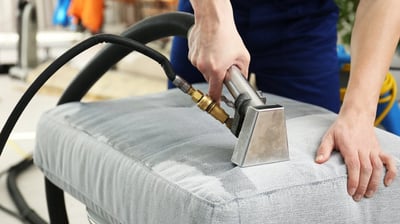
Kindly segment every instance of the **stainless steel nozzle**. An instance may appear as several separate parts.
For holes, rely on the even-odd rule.
[[[284,111],[284,107],[277,105],[262,105],[264,106],[251,107],[253,106],[248,107],[246,114],[231,160],[235,164],[239,166],[244,167],[289,160],[289,156],[286,125]]]
[[[231,94],[235,99],[235,115],[231,131],[238,136],[238,140],[235,146],[231,161],[239,166],[244,167],[287,160],[289,159],[286,124],[284,110],[283,106],[277,105],[266,105],[259,94],[252,88],[236,66],[232,66],[228,71],[229,73],[224,82]]]

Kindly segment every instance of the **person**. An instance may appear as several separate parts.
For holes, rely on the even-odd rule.
[[[374,130],[374,122],[380,90],[400,36],[400,0],[361,0],[357,9],[355,22],[352,33],[351,48],[351,69],[346,95],[341,105],[339,98],[338,61],[336,52],[337,36],[336,24],[338,17],[338,10],[334,0],[246,0],[180,0],[179,10],[194,13],[195,21],[187,40],[175,37],[171,52],[171,62],[177,74],[192,83],[209,81],[209,96],[219,103],[224,79],[229,67],[236,65],[247,78],[249,72],[255,73],[258,88],[263,91],[318,105],[338,113],[336,120],[326,132],[317,151],[315,161],[321,164],[328,160],[333,150],[338,150],[343,157],[348,171],[347,192],[355,201],[359,201],[364,197],[372,197],[378,188],[385,167],[384,185],[388,187],[397,175],[395,160],[381,149]]]

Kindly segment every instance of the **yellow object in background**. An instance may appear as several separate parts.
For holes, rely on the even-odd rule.
[[[380,104],[386,104],[385,107],[376,118],[375,121],[375,126],[379,125],[382,121],[387,115],[393,106],[396,101],[397,91],[397,86],[396,81],[394,77],[391,73],[387,73],[387,74],[380,92],[380,98],[378,102]],[[341,68],[342,72],[349,73],[350,71],[350,64],[346,64]],[[346,93],[346,88],[344,87],[340,89],[340,93],[341,101],[343,101],[345,93]]]

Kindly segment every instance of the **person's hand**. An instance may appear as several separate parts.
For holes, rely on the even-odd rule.
[[[384,182],[385,186],[389,186],[396,176],[397,170],[395,164],[395,160],[389,155],[382,151],[379,144],[372,124],[361,116],[356,116],[348,117],[339,115],[337,119],[323,137],[319,148],[317,152],[316,163],[323,163],[327,161],[334,149],[339,151],[342,155],[348,171],[348,180],[347,189],[348,193],[355,201],[359,201],[363,197],[372,197],[377,190],[380,183],[383,170],[386,166],[387,171],[385,175]]]
[[[188,37],[189,52],[188,57],[191,62],[203,75],[209,84],[209,95],[214,101],[219,102],[220,100],[223,83],[225,77],[228,69],[233,65],[238,66],[242,73],[247,76],[250,59],[250,55],[236,29],[232,15],[225,15],[219,23],[209,18],[204,18],[200,21],[196,21],[195,25],[192,27]]]

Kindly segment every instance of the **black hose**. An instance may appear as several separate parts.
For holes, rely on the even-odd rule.
[[[22,219],[23,219],[29,223],[36,224],[46,224],[47,222],[40,217],[35,211],[31,209],[27,203],[25,201],[21,193],[18,188],[17,183],[17,179],[20,173],[33,164],[33,160],[34,159],[30,158],[24,160],[16,165],[10,168],[9,171],[7,178],[7,188],[10,195],[20,214]]]
[[[70,102],[80,101],[93,85],[113,66],[124,57],[132,51],[114,44],[111,44],[104,48],[81,70],[73,81],[68,86],[59,100],[58,105]],[[130,27],[120,35],[135,40],[144,44],[162,38],[170,36],[177,36],[186,37],[189,29],[194,23],[194,19],[193,14],[178,12],[172,12],[146,18]],[[46,196],[49,215],[52,223],[68,223],[68,219],[65,206],[64,192],[45,177]]]
[[[390,70],[399,71],[400,71],[400,67],[390,67]]]
[[[52,75],[60,68],[77,55],[89,48],[99,43],[106,42],[117,44],[130,49],[135,50],[151,58],[159,63],[170,80],[175,79],[175,74],[169,61],[164,55],[136,41],[116,35],[108,34],[98,34],[87,39],[79,43],[64,53],[46,68],[29,87],[20,99],[19,101],[8,118],[0,134],[0,157],[8,138],[18,119],[30,101],[37,92]]]
[[[66,89],[60,99],[58,103],[59,104],[81,100],[82,98],[94,84],[99,79],[115,64],[132,51],[132,49],[128,49],[121,46],[111,44],[100,51],[79,73]],[[171,13],[167,13],[147,18],[135,24],[120,35],[137,41],[144,44],[169,36],[177,36],[186,37],[189,29],[194,23],[194,18],[192,14],[181,12],[175,12]]]
[[[0,211],[2,211],[10,216],[11,216],[20,221],[23,223],[27,223],[27,221],[17,213],[7,208],[0,204]],[[3,176],[8,174],[11,169],[10,167],[9,169],[8,169],[4,171],[0,172],[0,179]]]
[[[11,216],[25,224],[25,223],[29,223],[27,221],[18,214],[5,207],[1,205],[0,206],[0,210],[9,215],[10,216]]]
[[[82,70],[80,74],[86,74],[89,72],[96,72],[98,77],[97,79],[90,79],[90,84],[96,82],[101,76],[107,70],[118,61],[132,51],[136,50],[160,63],[171,82],[175,77],[172,67],[168,59],[158,52],[142,44],[164,37],[172,35],[186,35],[188,30],[193,23],[193,15],[185,13],[168,13],[168,14],[152,17],[137,24],[121,35],[125,37],[109,34],[100,34],[90,37],[86,40],[79,43],[67,51],[59,57],[39,75],[24,93],[8,118],[0,134],[0,157],[2,153],[7,140],[18,119],[30,101],[37,92],[52,75],[60,68],[77,55],[87,49],[95,45],[103,42],[107,42],[119,45],[119,47],[112,45],[97,56],[86,68]],[[85,75],[78,75],[76,80],[73,81],[70,86],[79,86],[79,88],[67,88],[59,102],[65,102],[64,96],[68,96],[70,91],[82,89],[81,93],[84,95],[91,86],[86,84],[87,88],[82,88],[81,77]],[[129,39],[126,37],[135,37],[136,40]],[[85,76],[83,81],[88,81]],[[77,96],[75,92],[70,94]]]
[[[72,82],[61,97],[58,104],[79,100],[83,97],[95,82],[108,70],[117,62],[134,50],[138,51],[158,62],[162,67],[168,78],[173,82],[175,75],[171,65],[166,57],[143,44],[165,37],[172,36],[186,36],[189,29],[194,24],[194,18],[192,14],[177,12],[173,12],[151,17],[142,21],[127,29],[128,30],[120,35],[123,37],[107,34],[102,34],[96,35],[78,44],[66,52],[58,58],[38,76],[38,77],[29,87],[19,101],[8,118],[0,134],[0,157],[2,153],[7,140],[18,119],[30,101],[37,92],[44,84],[57,70],[74,57],[83,51],[98,43],[105,42],[113,43],[102,50],[77,76]],[[11,169],[8,181],[8,188],[22,216],[31,223],[40,224],[45,223],[26,203],[19,191],[15,181],[19,173],[33,164],[32,159],[19,163]],[[65,211],[65,205],[62,191],[46,179],[46,193],[48,205],[60,206],[62,208],[48,208],[51,223],[69,223]]]
[[[133,40],[118,36],[109,34],[100,34],[91,37],[73,47],[58,58],[48,67],[44,70],[25,92],[15,107],[8,119],[0,134],[0,155],[11,132],[20,116],[30,101],[37,92],[52,75],[67,62],[80,53],[96,44],[104,42],[109,42],[133,49],[153,59],[161,65],[169,79],[173,80],[175,78],[175,74],[173,71],[168,59],[158,52],[148,47]],[[33,159],[29,159],[23,161],[10,169],[7,181],[8,190],[23,219],[33,224],[45,224],[46,222],[31,209],[25,201],[16,184],[16,180],[19,173],[33,164]]]

